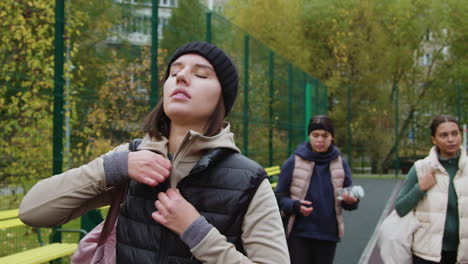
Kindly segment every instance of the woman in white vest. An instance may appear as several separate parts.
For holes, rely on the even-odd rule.
[[[462,139],[462,130],[455,118],[445,115],[435,117],[430,127],[433,146],[426,158],[417,161],[411,169],[396,201],[395,208],[400,217],[414,210],[415,215],[421,224],[414,234],[412,248],[414,264],[444,263],[442,264],[468,263],[468,161],[466,151],[461,147]]]

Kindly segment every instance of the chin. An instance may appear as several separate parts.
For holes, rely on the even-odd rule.
[[[187,119],[190,115],[190,111],[179,111],[181,110],[176,111],[172,110],[174,111],[167,111],[165,112],[167,116],[170,120],[180,120]]]

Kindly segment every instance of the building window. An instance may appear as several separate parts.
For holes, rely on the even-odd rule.
[[[431,63],[431,57],[432,57],[430,53],[426,53],[422,58],[422,65],[425,66],[429,66]]]
[[[442,53],[446,59],[449,55],[449,49],[446,45],[444,48],[443,46]]]
[[[144,20],[144,33],[148,35],[151,33],[151,21],[150,17],[146,17],[145,15]]]
[[[427,41],[431,41],[432,39],[432,32],[431,30],[427,30],[424,36],[424,40]]]
[[[161,6],[170,7],[176,7],[177,5],[177,1],[175,0],[160,0],[159,3]]]

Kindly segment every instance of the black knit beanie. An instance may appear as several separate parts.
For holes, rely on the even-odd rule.
[[[310,121],[309,120],[308,131],[309,135],[312,131],[317,130],[323,130],[328,131],[333,137],[334,135],[334,126],[332,121],[328,116],[324,115],[317,115],[313,117],[312,117]]]
[[[236,66],[226,53],[216,46],[210,43],[204,42],[191,42],[182,46],[176,50],[169,62],[166,70],[165,81],[169,77],[170,71],[170,67],[174,61],[181,56],[187,54],[197,54],[203,57],[209,61],[213,67],[220,82],[222,89],[222,94],[225,107],[225,115],[227,116],[231,109],[235,101],[237,94],[239,78]]]

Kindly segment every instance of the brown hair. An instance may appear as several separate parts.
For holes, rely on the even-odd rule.
[[[143,131],[149,134],[150,137],[154,137],[160,141],[163,136],[169,138],[170,129],[170,125],[171,121],[164,111],[163,104],[163,100],[161,100],[155,107],[145,118],[143,126]],[[208,136],[213,136],[219,133],[223,125],[225,114],[225,108],[223,98],[221,95],[215,109],[208,120],[204,127],[203,135]]]
[[[432,122],[430,126],[431,134],[433,137],[436,135],[436,132],[439,125],[446,122],[452,122],[456,124],[458,126],[460,133],[462,130],[459,123],[458,122],[455,118],[449,115],[438,115],[440,116],[435,117]]]

